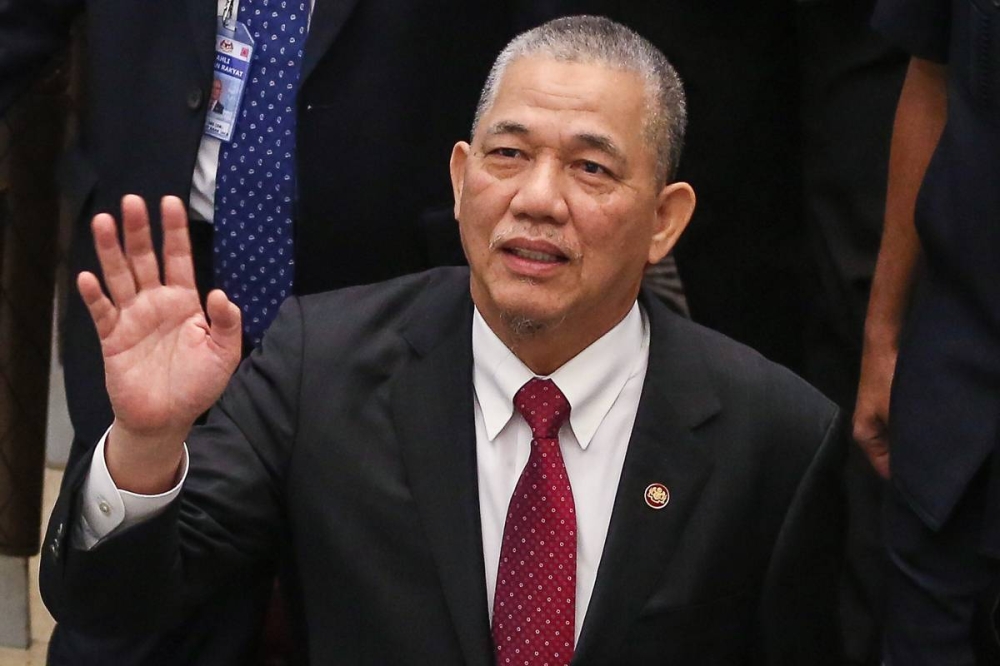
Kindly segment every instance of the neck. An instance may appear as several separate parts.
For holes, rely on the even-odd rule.
[[[541,376],[549,376],[620,323],[631,309],[634,299],[623,308],[614,309],[616,314],[603,320],[603,325],[586,328],[574,324],[571,318],[565,317],[552,321],[545,321],[504,313],[490,313],[480,308],[480,312],[489,327],[513,354],[534,373]]]

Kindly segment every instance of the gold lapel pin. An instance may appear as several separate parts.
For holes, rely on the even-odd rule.
[[[668,489],[665,485],[658,483],[652,483],[645,489],[644,496],[646,504],[651,508],[655,510],[659,510],[665,507],[670,502],[670,494]]]

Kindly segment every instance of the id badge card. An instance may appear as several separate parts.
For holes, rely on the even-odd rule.
[[[214,66],[214,75],[204,130],[205,135],[227,142],[232,139],[239,110],[242,103],[254,50],[254,41],[245,25],[240,21],[225,20],[221,15],[217,20],[216,43]]]

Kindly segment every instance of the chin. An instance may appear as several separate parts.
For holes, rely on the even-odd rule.
[[[489,282],[473,283],[473,297],[480,306],[480,310],[487,310],[493,312],[507,329],[519,337],[535,335],[559,326],[566,318],[566,309],[559,294],[553,293],[551,286],[532,279],[507,275]]]
[[[548,321],[530,317],[520,313],[516,313],[505,311],[501,311],[501,320],[506,329],[514,338],[521,339],[527,339],[532,338],[550,329],[552,324]]]
[[[499,311],[501,320],[506,328],[517,338],[527,338],[556,329],[564,323],[567,315],[561,310],[555,312],[552,308],[532,307],[530,303],[520,302],[512,302],[509,307],[501,307]]]

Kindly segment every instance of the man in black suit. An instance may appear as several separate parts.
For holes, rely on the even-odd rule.
[[[267,575],[280,563],[287,574],[295,627],[312,663],[490,664],[505,647],[501,589],[511,584],[504,572],[521,475],[531,474],[543,439],[567,491],[557,501],[572,503],[571,587],[543,600],[529,619],[544,636],[543,617],[571,620],[573,647],[551,663],[795,663],[837,663],[835,605],[839,534],[838,469],[843,455],[836,408],[794,376],[739,345],[679,318],[639,292],[643,271],[668,253],[690,219],[695,197],[689,185],[672,180],[683,138],[684,99],[678,78],[661,54],[635,34],[602,18],[560,19],[517,38],[499,57],[481,98],[471,143],[458,142],[450,160],[456,215],[470,269],[441,269],[378,285],[289,300],[261,346],[230,381],[240,350],[240,311],[218,290],[208,296],[205,316],[198,301],[182,202],[170,197],[162,202],[165,283],[161,283],[144,205],[136,196],[123,201],[124,253],[109,215],[95,217],[93,229],[110,299],[92,273],[78,281],[102,342],[116,424],[82,463],[70,470],[43,549],[42,595],[60,623],[90,631],[139,632],[183,614],[224,587]],[[555,434],[540,435],[510,400],[542,377],[570,400],[569,419]],[[226,389],[205,426],[188,433],[192,421]],[[539,542],[539,567],[567,550]],[[553,500],[525,489],[532,508]]]

